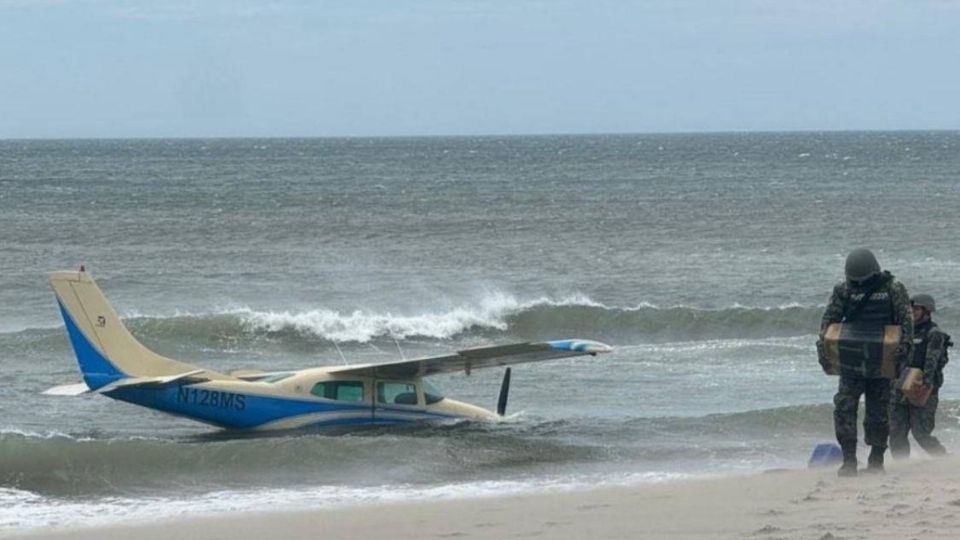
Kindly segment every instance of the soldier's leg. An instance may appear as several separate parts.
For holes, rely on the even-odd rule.
[[[864,421],[865,443],[871,446],[871,452],[868,461],[868,469],[876,471],[882,471],[889,432],[889,406],[891,385],[889,379],[875,378],[866,380],[865,385],[865,416]]]
[[[843,452],[843,465],[837,473],[842,476],[852,476],[857,474],[857,468],[856,447],[857,443],[857,415],[860,397],[864,390],[864,379],[852,378],[841,376],[838,385],[838,390],[834,398],[835,409],[834,414],[835,431],[837,440]]]
[[[901,402],[902,392],[895,392],[891,399],[889,407],[890,434],[889,439],[889,446],[892,455],[895,459],[908,458],[910,454],[910,447],[908,439],[908,433],[910,429],[910,421],[911,417],[909,404]]]
[[[946,454],[946,450],[936,437],[932,435],[935,425],[935,416],[938,403],[938,392],[935,390],[931,395],[924,407],[912,407],[913,417],[911,422],[913,436],[921,447],[929,454],[933,456],[937,456]]]

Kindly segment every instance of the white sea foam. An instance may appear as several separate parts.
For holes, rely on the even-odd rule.
[[[510,294],[494,292],[474,304],[466,304],[444,311],[431,311],[412,315],[389,312],[377,312],[360,309],[349,312],[321,308],[299,312],[287,311],[265,311],[244,307],[225,310],[219,313],[237,316],[256,329],[276,332],[289,329],[340,342],[352,341],[364,343],[381,336],[399,339],[418,337],[437,339],[447,339],[474,329],[505,331],[509,328],[509,317],[540,308],[579,307],[630,313],[648,310],[688,310],[709,313],[726,309],[776,311],[805,308],[801,304],[791,303],[775,306],[754,307],[737,304],[723,308],[712,309],[683,305],[664,307],[644,301],[627,307],[612,306],[596,301],[581,293],[558,299],[543,297],[530,300],[521,300]]]
[[[816,338],[816,333],[807,335],[750,339],[737,338],[731,339],[716,339],[692,341],[681,341],[662,343],[627,345],[621,346],[622,351],[638,351],[638,355],[654,352],[659,353],[673,353],[707,351],[738,350],[761,347],[768,348],[788,349],[799,351],[810,351]]]
[[[60,439],[87,440],[94,440],[82,437],[76,437],[65,432],[54,430],[43,432],[31,431],[13,427],[0,427],[0,436],[9,435],[19,436],[31,438],[50,439]]]
[[[611,309],[603,304],[595,302],[585,295],[575,295],[557,300],[545,297],[524,302],[511,295],[497,292],[490,294],[474,305],[462,305],[446,311],[436,311],[410,315],[387,312],[380,313],[363,310],[348,312],[325,309],[318,309],[301,312],[281,311],[261,311],[245,308],[229,310],[229,314],[239,316],[255,328],[271,331],[279,331],[291,328],[300,332],[310,333],[334,341],[368,342],[376,337],[383,336],[399,339],[418,337],[446,339],[472,329],[508,330],[508,316],[539,307],[557,307],[578,306]]]
[[[0,537],[41,528],[67,528],[111,525],[123,522],[147,522],[188,516],[195,517],[239,512],[288,510],[325,509],[403,502],[479,498],[528,493],[563,492],[609,486],[621,486],[667,482],[693,477],[686,473],[646,472],[612,476],[589,476],[521,481],[488,481],[431,486],[396,485],[372,487],[343,487],[327,486],[304,489],[265,489],[214,492],[180,498],[149,497],[145,498],[105,497],[87,501],[53,499],[22,490],[0,488]]]

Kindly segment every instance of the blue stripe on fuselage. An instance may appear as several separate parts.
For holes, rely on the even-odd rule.
[[[405,423],[420,420],[452,418],[448,415],[420,410],[377,408],[377,418],[373,417],[370,403],[353,404],[328,401],[316,401],[248,394],[203,387],[199,385],[177,385],[163,388],[121,388],[105,393],[109,397],[150,408],[231,429],[249,429],[280,420],[303,415],[331,414],[329,421],[322,418],[310,422],[309,426],[339,425],[338,426]],[[352,418],[335,418],[342,413],[366,413]],[[420,416],[418,419],[392,417],[395,414]]]
[[[288,417],[314,413],[336,413],[370,411],[369,404],[356,405],[330,402],[312,401],[239,393],[194,385],[179,385],[163,388],[120,388],[105,394],[116,399],[232,429],[248,429]]]
[[[88,387],[94,390],[128,376],[120,370],[97,350],[78,327],[58,298],[60,310],[84,380]]]

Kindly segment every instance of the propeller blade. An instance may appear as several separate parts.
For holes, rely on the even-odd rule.
[[[507,366],[503,379],[500,390],[497,407],[497,414],[500,416],[504,416],[507,404],[510,385],[511,368]]]

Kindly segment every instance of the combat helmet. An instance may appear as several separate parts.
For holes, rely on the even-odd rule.
[[[872,277],[881,273],[881,268],[873,253],[869,249],[863,248],[857,248],[850,252],[846,259],[845,268],[845,273],[846,279],[852,282],[860,283],[867,280]]]
[[[932,296],[925,294],[917,294],[911,297],[911,305],[925,308],[929,314],[935,312],[935,302]]]

